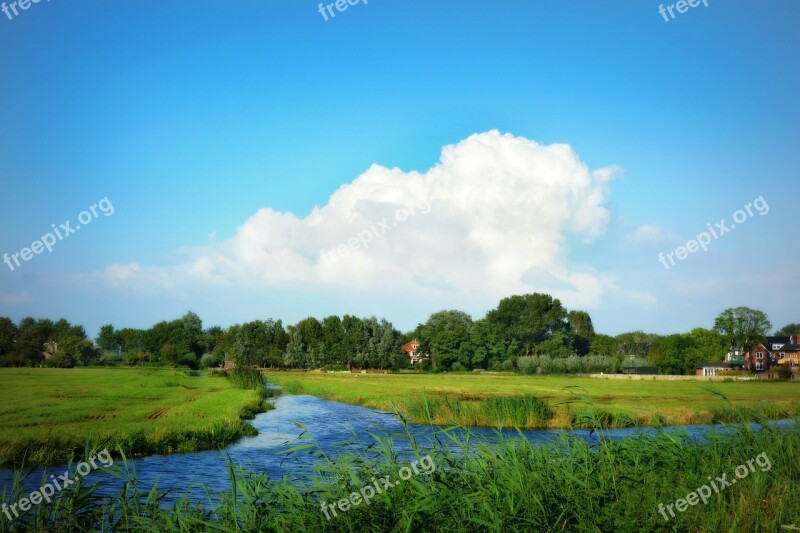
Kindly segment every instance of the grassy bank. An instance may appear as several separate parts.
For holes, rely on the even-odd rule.
[[[800,414],[800,382],[713,382],[691,381],[607,380],[584,377],[552,376],[524,376],[508,374],[377,374],[270,372],[266,379],[282,386],[287,393],[305,393],[327,399],[386,410],[396,409],[412,422],[494,427],[500,424],[506,427],[589,427],[597,424],[604,427],[654,426],[787,418]]]
[[[0,388],[4,397],[0,409],[0,466],[64,463],[87,445],[105,443],[110,448],[121,447],[128,455],[186,452],[223,447],[242,436],[255,434],[255,429],[245,421],[264,409],[265,390],[247,383],[203,374],[163,369],[123,369],[77,368],[73,369],[0,369]]]
[[[342,456],[331,462],[309,442],[299,445],[296,452],[316,455],[318,468],[305,479],[277,481],[230,466],[233,489],[205,500],[202,506],[185,498],[168,507],[159,504],[165,492],[140,486],[131,472],[117,464],[117,474],[128,481],[118,497],[105,499],[95,496],[93,487],[71,487],[58,494],[53,503],[40,505],[11,524],[0,519],[0,532],[17,531],[316,531],[447,531],[452,532],[505,531],[780,531],[782,526],[800,527],[800,431],[795,427],[754,431],[743,425],[728,435],[711,435],[705,444],[679,435],[669,434],[612,441],[603,438],[593,447],[565,432],[561,439],[548,445],[534,445],[519,439],[506,439],[488,447],[443,431],[439,441],[455,444],[455,450],[440,443],[431,449],[414,449],[416,458],[436,467],[398,480],[411,458],[399,459],[390,440],[359,455]],[[320,502],[342,502],[386,475],[395,485],[374,496],[368,505],[361,502],[326,519]],[[673,503],[722,476],[737,481],[726,488],[721,483],[709,497],[680,513]],[[10,503],[25,495],[20,492],[6,499]],[[747,475],[736,475],[744,467]]]

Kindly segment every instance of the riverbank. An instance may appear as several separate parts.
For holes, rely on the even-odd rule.
[[[254,389],[248,390],[223,377],[208,377],[203,373],[177,370],[124,368],[24,369],[0,368],[0,388],[3,392],[3,401],[0,407],[0,467],[64,463],[83,452],[87,446],[100,446],[115,450],[120,447],[130,456],[177,453],[221,448],[246,435],[254,435],[257,431],[245,421],[264,409],[263,392]]]
[[[509,374],[368,374],[297,372],[265,372],[267,380],[282,386],[287,393],[304,393],[331,400],[390,411],[395,409],[410,421],[415,423],[458,424],[467,426],[536,428],[665,426],[782,419],[800,415],[800,382],[718,382],[635,380],[605,380],[586,377],[554,376],[525,376]]]

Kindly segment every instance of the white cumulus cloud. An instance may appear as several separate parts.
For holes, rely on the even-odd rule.
[[[500,298],[510,294],[538,291],[549,292],[573,306],[597,307],[605,289],[603,277],[588,269],[572,270],[566,256],[567,241],[589,242],[604,232],[609,216],[606,205],[610,192],[609,183],[617,170],[613,167],[591,171],[568,144],[554,144],[547,146],[521,137],[490,131],[442,148],[440,162],[423,173],[373,165],[353,181],[341,186],[323,207],[315,207],[305,217],[264,207],[245,221],[231,238],[190,250],[188,260],[175,265],[143,266],[136,263],[111,265],[100,275],[113,286],[139,291],[168,291],[190,283],[263,287],[297,287],[314,290],[339,289],[389,292],[477,301],[493,305]]]

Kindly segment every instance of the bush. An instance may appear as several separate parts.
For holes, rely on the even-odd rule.
[[[180,365],[186,366],[192,369],[198,369],[198,360],[197,355],[191,352],[187,352],[179,358],[178,363]]]
[[[551,356],[543,354],[537,355],[520,357],[517,361],[517,366],[520,373],[531,375],[537,373],[546,374],[605,373],[615,373],[616,363],[612,357],[595,355],[581,357],[574,354],[565,358]]]
[[[218,367],[222,365],[222,357],[212,353],[204,353],[200,359],[199,364],[199,368],[205,369],[211,367]]]
[[[451,366],[451,371],[456,372],[462,372],[467,370],[462,364],[458,362],[454,362]]]
[[[62,352],[58,352],[45,361],[45,366],[56,368],[73,368],[76,363],[74,359],[69,355]]]
[[[514,371],[516,367],[517,357],[512,357],[504,361],[500,366],[501,370],[504,371]]]
[[[237,387],[244,389],[259,390],[264,388],[264,378],[259,370],[248,368],[242,368],[240,367],[223,373],[223,375]]]
[[[521,373],[530,375],[538,373],[539,361],[539,356],[522,356],[517,361],[518,369]]]
[[[413,367],[422,372],[429,371],[431,368],[431,363],[429,359],[422,359]]]

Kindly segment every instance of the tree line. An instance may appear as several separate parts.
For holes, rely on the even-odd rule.
[[[687,333],[662,336],[636,331],[613,336],[596,333],[589,313],[565,308],[559,300],[543,293],[509,296],[478,320],[456,309],[436,312],[412,331],[400,332],[387,319],[329,316],[320,320],[311,316],[287,327],[278,319],[257,320],[224,328],[217,326],[205,328],[199,316],[191,311],[176,320],[159,322],[148,329],[117,328],[110,324],[102,325],[95,340],[89,339],[83,327],[62,320],[24,318],[17,324],[8,318],[0,317],[0,366],[40,366],[71,367],[77,365],[158,365],[197,368],[220,366],[226,358],[240,365],[279,368],[314,369],[346,369],[361,368],[394,370],[410,366],[402,345],[412,339],[419,339],[419,352],[430,355],[419,368],[440,371],[452,371],[482,369],[543,373],[615,372],[627,365],[660,366],[662,373],[691,374],[700,362],[720,362],[731,347],[752,346],[762,341],[772,327],[765,313],[744,307],[723,311],[710,329],[696,328]],[[775,334],[793,334],[800,330],[799,324],[790,324]]]

